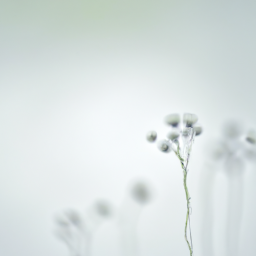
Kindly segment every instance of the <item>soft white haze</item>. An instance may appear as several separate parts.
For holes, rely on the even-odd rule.
[[[196,138],[192,152],[188,182],[193,205],[192,228],[195,256],[203,256],[202,216],[208,206],[207,194],[214,178],[216,180],[211,200],[215,217],[214,228],[214,255],[227,256],[224,242],[228,192],[227,178],[222,171],[207,176],[208,160],[207,152],[213,141],[221,137],[222,124],[227,120],[232,119],[244,122],[244,130],[256,127],[256,78],[255,74],[256,62],[256,1],[166,1],[120,1],[116,0],[34,1],[3,0],[0,4],[0,206],[0,256],[57,256],[68,255],[67,249],[54,235],[54,217],[65,209],[74,208],[82,213],[98,198],[108,199],[117,209],[127,195],[127,189],[132,181],[141,178],[150,182],[154,188],[154,199],[142,211],[138,228],[141,256],[190,255],[183,235],[186,210],[181,168],[174,154],[166,155],[158,151],[155,145],[146,142],[146,132],[156,129],[162,139],[168,130],[162,120],[167,114],[189,112],[197,114],[204,129],[202,136]],[[253,238],[256,225],[255,191],[256,165],[247,165],[244,174],[244,199],[237,202],[237,207],[243,209],[243,213],[239,255],[254,256],[256,248]],[[92,256],[120,256],[116,220],[109,220],[101,227],[94,240]],[[206,224],[204,232],[208,232]]]

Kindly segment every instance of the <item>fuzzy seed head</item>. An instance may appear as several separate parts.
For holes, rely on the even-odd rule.
[[[171,151],[171,147],[170,143],[166,140],[163,140],[159,142],[158,145],[159,150],[165,153],[169,153]]]
[[[148,132],[146,137],[149,142],[155,142],[157,138],[157,133],[154,131],[150,131]]]
[[[191,127],[197,122],[198,118],[195,114],[185,113],[183,116],[183,122],[186,127]]]
[[[250,131],[249,131],[246,137],[246,139],[249,143],[254,144],[256,144],[256,132],[252,130]]]
[[[179,129],[175,129],[171,130],[167,135],[167,138],[172,141],[173,141],[179,138],[180,134],[180,133]]]
[[[179,114],[171,114],[165,117],[165,123],[174,127],[177,127],[180,121],[180,117]]]
[[[146,203],[151,199],[151,195],[149,187],[144,183],[142,182],[137,182],[132,188],[131,192],[134,199],[138,202],[142,204]]]
[[[196,125],[194,126],[193,127],[196,137],[197,136],[201,134],[203,130],[201,126],[197,125]]]
[[[103,201],[99,201],[95,203],[95,210],[98,216],[104,217],[105,218],[110,216],[111,214],[111,208],[109,204],[105,201],[101,200]]]

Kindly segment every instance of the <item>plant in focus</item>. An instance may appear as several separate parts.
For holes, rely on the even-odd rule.
[[[179,160],[183,171],[183,182],[186,198],[186,203],[187,209],[185,225],[185,239],[188,246],[190,252],[190,256],[194,255],[193,254],[193,245],[191,232],[190,221],[191,206],[190,203],[191,198],[188,190],[187,183],[188,167],[192,146],[195,136],[202,134],[202,127],[197,124],[198,119],[196,115],[187,113],[186,112],[183,116],[182,122],[180,122],[180,114],[171,114],[165,117],[165,123],[171,128],[167,135],[165,140],[162,140],[157,143],[159,150],[165,153],[169,153],[173,150]],[[155,142],[157,139],[157,134],[154,130],[147,133],[147,140],[150,142]],[[188,236],[188,227],[189,229],[189,239]]]

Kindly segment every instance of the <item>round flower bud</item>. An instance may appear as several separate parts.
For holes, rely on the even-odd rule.
[[[194,131],[196,136],[200,135],[202,132],[202,127],[198,125],[194,125],[196,126],[193,126]]]
[[[111,209],[110,204],[106,201],[103,200],[96,202],[94,208],[95,206],[95,210],[98,215],[102,217],[109,217],[111,214]]]
[[[157,138],[157,133],[154,131],[150,131],[148,132],[146,137],[149,142],[155,142],[155,141]]]
[[[163,152],[167,153],[171,151],[171,146],[170,144],[167,140],[163,140],[159,142],[158,145],[159,150]]]
[[[256,144],[256,132],[254,130],[250,130],[252,131],[249,131],[246,137],[246,139],[249,143],[254,144]]]
[[[174,127],[177,127],[180,121],[180,117],[179,114],[171,114],[165,117],[165,123]]]
[[[195,114],[185,113],[183,116],[183,123],[184,123],[186,127],[191,127],[197,122],[198,118]]]
[[[167,138],[172,141],[176,140],[178,137],[179,139],[180,133],[179,129],[173,129],[167,134]]]
[[[144,183],[142,182],[137,182],[132,188],[131,192],[134,199],[138,202],[142,204],[146,203],[151,199],[151,195],[149,187]]]

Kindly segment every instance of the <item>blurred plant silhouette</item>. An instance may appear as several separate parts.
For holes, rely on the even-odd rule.
[[[153,191],[149,183],[141,179],[133,183],[128,192],[125,199],[119,209],[115,209],[117,214],[114,215],[113,207],[105,200],[101,200],[97,201],[88,208],[85,215],[80,214],[74,210],[69,210],[65,211],[56,218],[56,236],[64,242],[68,249],[71,256],[91,256],[92,252],[91,248],[94,235],[103,222],[108,218],[116,219],[120,234],[121,250],[121,254],[127,256],[135,256],[139,254],[138,249],[137,229],[140,215],[143,209],[152,199]]]
[[[105,219],[111,217],[112,213],[112,208],[108,202],[103,200],[95,202],[91,207],[89,207],[87,215],[83,216],[74,210],[70,210],[66,211],[61,215],[56,218],[56,233],[57,237],[61,239],[65,243],[68,248],[69,252],[71,256],[91,256],[91,246],[93,237],[95,233]]]
[[[147,205],[151,202],[153,195],[153,191],[151,185],[147,182],[141,179],[133,182],[127,194],[125,199],[122,204],[119,211],[119,219],[118,221],[120,233],[120,239],[121,245],[122,255],[127,256],[135,256],[139,255],[139,248],[138,229],[138,225],[141,214],[146,205]]]
[[[204,207],[202,207],[203,211],[202,218],[202,254],[214,255],[213,238],[213,225],[214,219],[213,212],[212,197],[215,185],[214,183],[216,176],[216,169],[223,169],[226,175],[228,188],[227,208],[226,237],[227,251],[226,255],[231,256],[235,256],[239,254],[239,242],[243,211],[244,191],[244,185],[243,176],[246,162],[256,159],[256,134],[253,129],[246,133],[243,130],[241,122],[229,121],[224,124],[222,131],[222,137],[219,141],[215,140],[215,143],[211,143],[210,151],[209,153],[211,162],[206,167],[201,176],[201,185],[203,192],[204,190],[203,196],[206,200],[203,200]]]
[[[158,147],[160,151],[167,153],[171,152],[173,150],[176,155],[180,161],[183,172],[183,182],[185,191],[187,206],[187,210],[185,226],[185,239],[188,246],[190,252],[190,256],[194,255],[193,254],[193,246],[190,222],[191,207],[190,202],[191,198],[189,194],[187,186],[187,182],[188,166],[194,137],[200,135],[202,132],[202,127],[197,124],[198,119],[196,115],[187,113],[183,114],[183,121],[184,122],[180,123],[180,118],[179,114],[171,114],[165,117],[165,123],[170,126],[171,130],[167,135],[167,139],[158,142]],[[150,142],[155,142],[157,138],[157,134],[154,130],[147,133],[147,140]],[[189,227],[189,240],[187,233]]]

